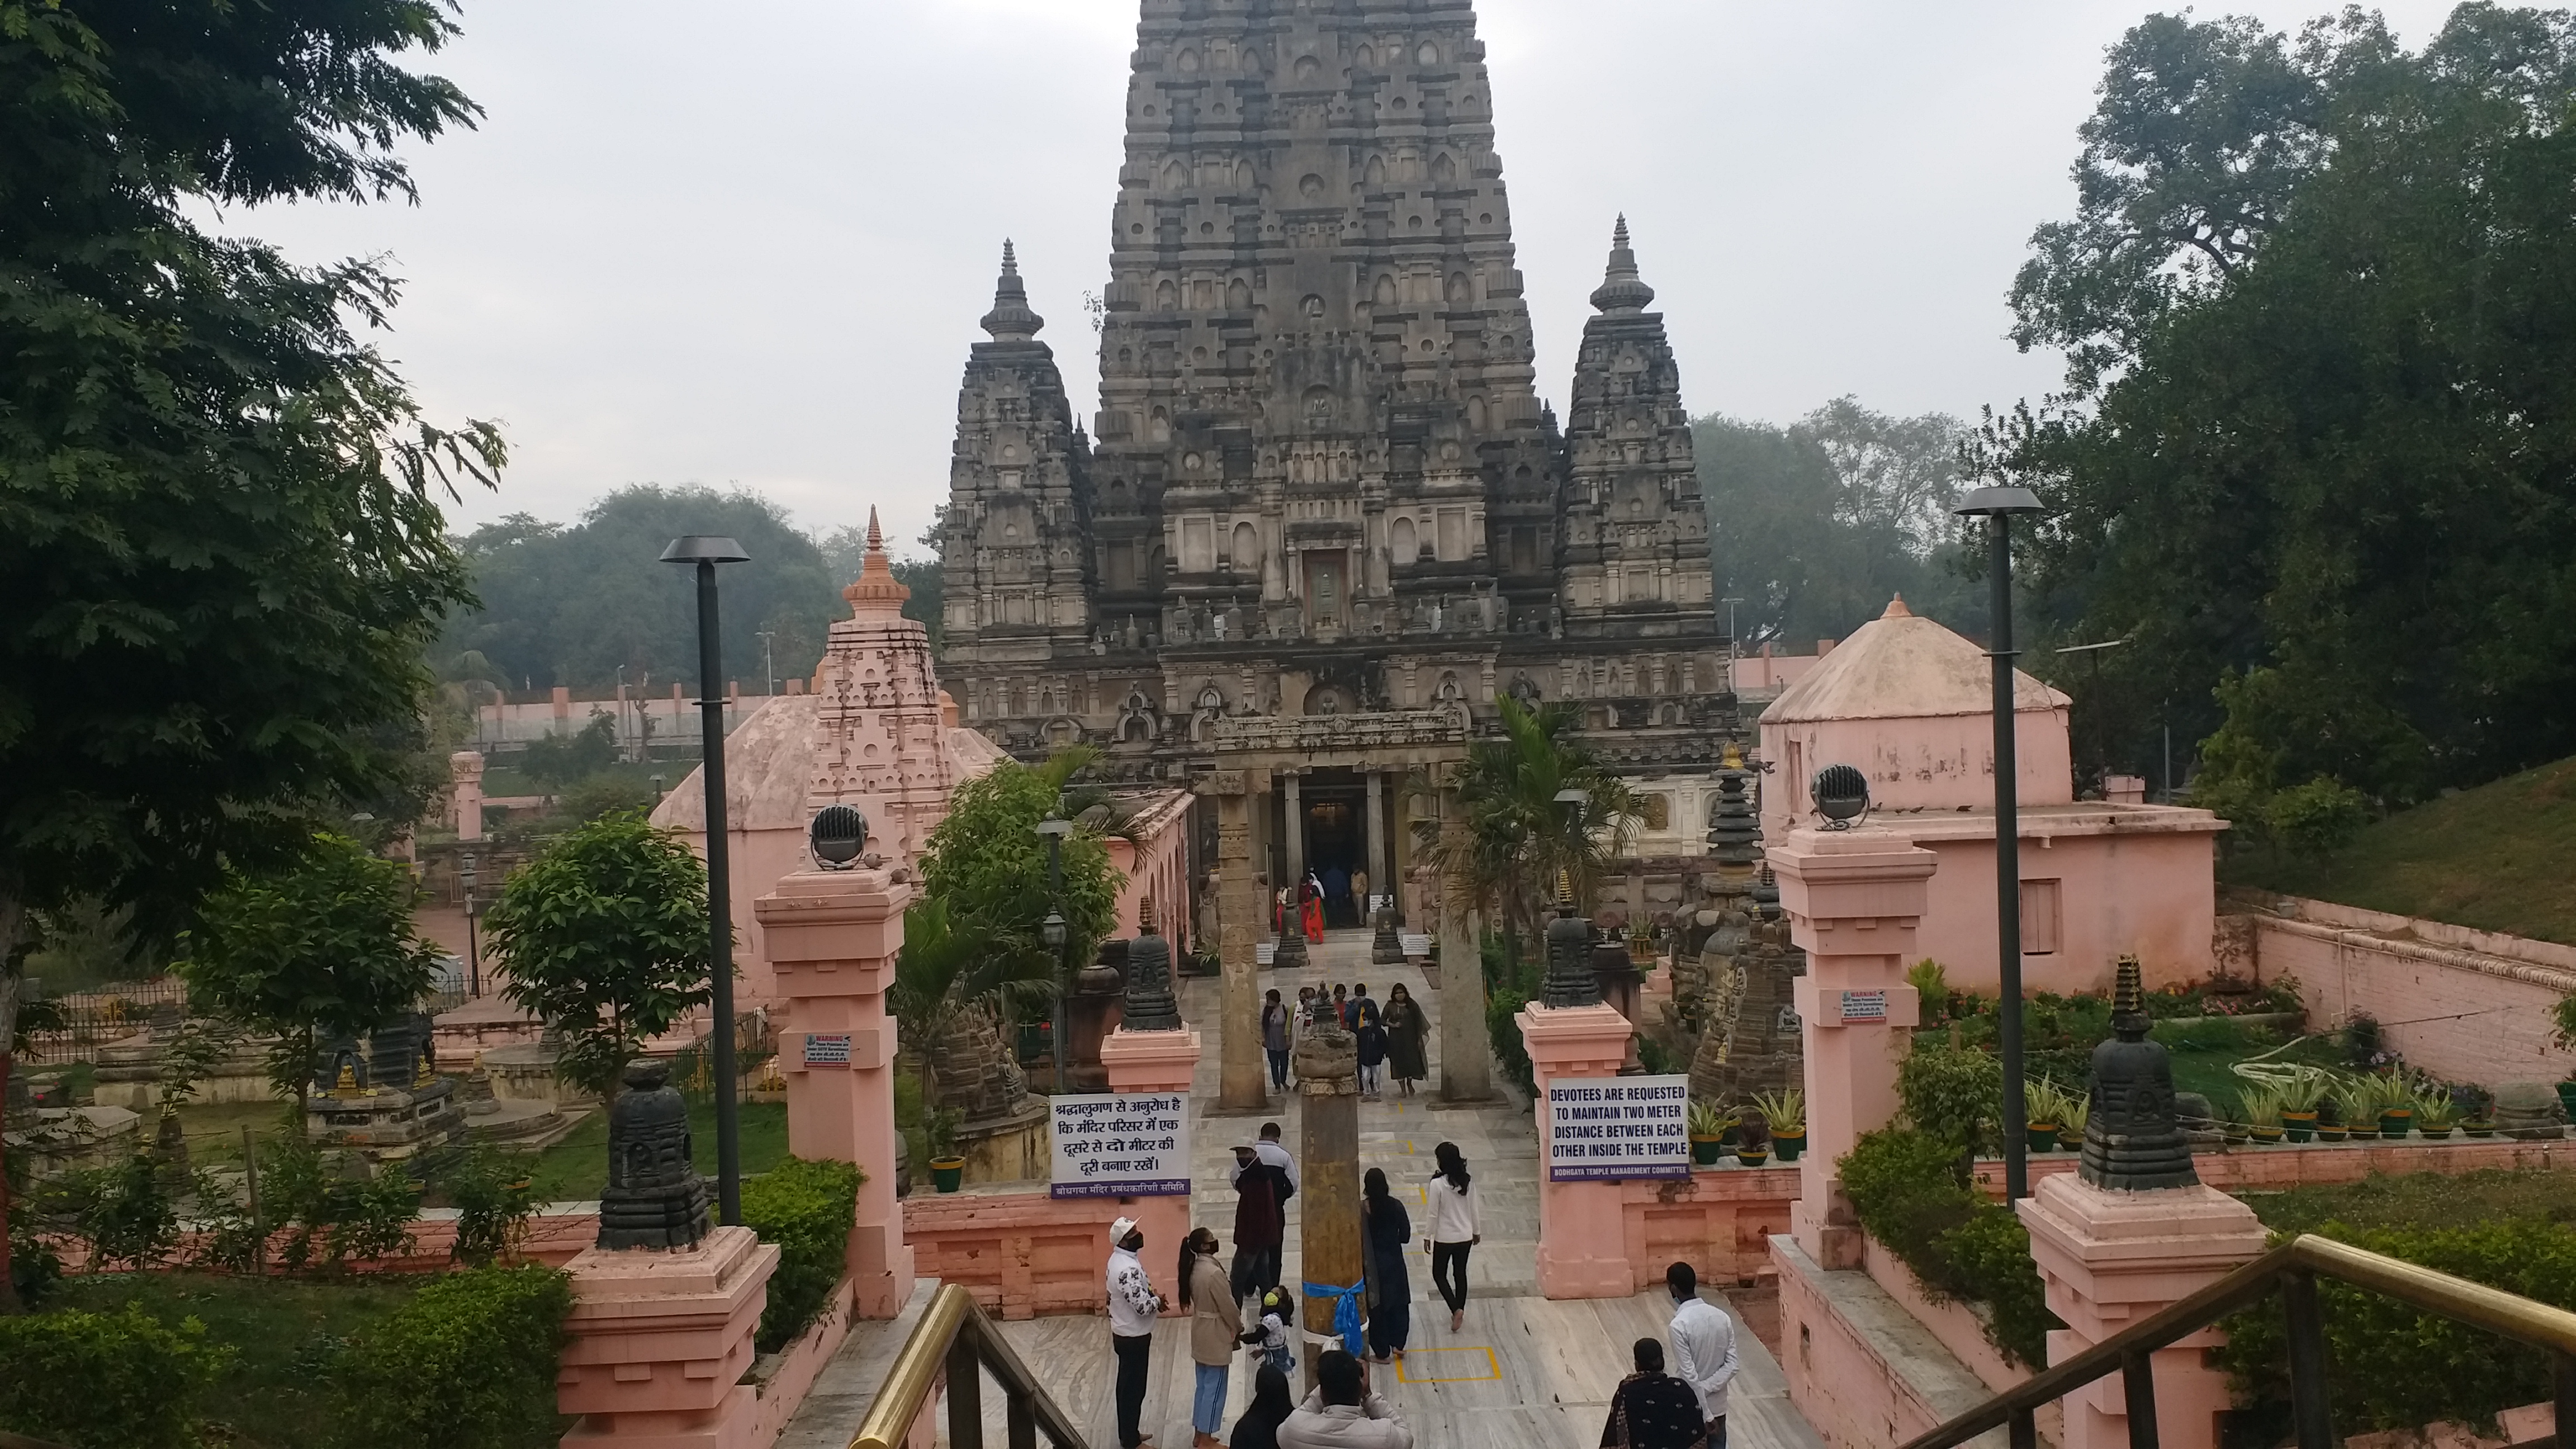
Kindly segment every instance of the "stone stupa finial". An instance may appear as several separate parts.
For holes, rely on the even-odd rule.
[[[1655,291],[1642,281],[1623,213],[1617,220],[1604,283],[1591,294],[1590,301],[1600,311],[1611,314],[1629,314],[1639,312],[1654,301]]]
[[[1018,272],[1013,244],[1006,238],[993,309],[982,318],[980,324],[996,341],[1024,341],[1032,339],[1043,327],[1043,318],[1029,307],[1025,287]]]
[[[843,589],[842,596],[852,607],[854,617],[875,614],[892,615],[900,613],[901,604],[909,598],[910,589],[895,578],[883,546],[883,535],[876,508],[871,506],[866,545],[860,576]]]

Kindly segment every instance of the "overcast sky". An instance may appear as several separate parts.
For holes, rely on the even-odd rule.
[[[1009,235],[1082,417],[1096,400],[1095,345],[1081,298],[1103,284],[1136,0],[742,0],[716,7],[659,0],[464,0],[462,40],[433,62],[487,110],[480,129],[412,150],[422,205],[268,207],[229,218],[306,259],[384,253],[408,285],[387,346],[435,419],[497,418],[515,449],[502,489],[452,511],[461,528],[516,511],[566,521],[628,482],[739,484],[775,497],[809,528],[863,521],[872,503],[907,543],[945,497],[958,375],[989,299],[1002,238]],[[2108,45],[2151,8],[2134,1],[1478,0],[1543,394],[1561,401],[1615,212],[1624,211],[1677,349],[1689,408],[1785,422],[1845,392],[1880,410],[1960,414],[2050,389],[2058,364],[2006,342],[2004,295],[2033,225],[2071,210],[2070,167]],[[2404,0],[2381,7],[2409,46],[2422,44],[2450,5]],[[2293,27],[2329,2],[2203,5]]]

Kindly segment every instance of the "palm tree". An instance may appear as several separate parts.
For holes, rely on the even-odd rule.
[[[1532,708],[1507,694],[1496,697],[1503,733],[1471,742],[1456,792],[1466,812],[1466,834],[1457,847],[1436,843],[1428,854],[1453,889],[1462,890],[1503,927],[1506,960],[1517,976],[1521,933],[1537,934],[1541,915],[1552,906],[1557,873],[1570,873],[1579,899],[1587,899],[1607,860],[1621,852],[1634,828],[1635,803],[1631,791],[1574,736],[1579,717],[1575,705],[1562,701]],[[1570,789],[1586,793],[1579,814],[1557,798]],[[1430,792],[1427,782],[1415,782],[1416,794]]]
[[[1001,1012],[1008,1005],[1044,1004],[1052,998],[1055,977],[1046,952],[1032,949],[1030,940],[958,931],[942,898],[925,896],[905,912],[904,939],[887,997],[920,1068],[925,1111],[943,1104],[934,1069],[935,1060],[972,1061],[1011,1059],[1001,1036]]]

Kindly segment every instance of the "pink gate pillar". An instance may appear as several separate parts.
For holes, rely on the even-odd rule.
[[[852,1161],[864,1170],[846,1259],[862,1319],[893,1319],[910,1297],[915,1279],[913,1250],[903,1242],[903,1220],[895,1192],[897,1146],[892,1085],[898,1026],[886,1011],[886,995],[903,938],[903,913],[913,889],[882,871],[861,869],[841,872],[805,871],[786,876],[753,906],[786,1011],[778,1049],[787,1085],[789,1149],[801,1158]]]
[[[1196,1029],[1136,1031],[1122,1027],[1104,1038],[1099,1055],[1113,1093],[1172,1093],[1190,1099],[1196,1070],[1202,1054],[1200,1036]],[[1182,1313],[1176,1270],[1179,1245],[1191,1230],[1189,1195],[1165,1195],[1128,1199],[1121,1212],[1136,1219],[1148,1242],[1143,1258],[1152,1285],[1168,1302],[1167,1314]]]
[[[558,1376],[558,1410],[584,1416],[560,1442],[569,1449],[612,1444],[621,1449],[746,1449],[755,1442],[756,1390],[740,1381],[754,1358],[754,1333],[766,1302],[765,1286],[780,1260],[777,1246],[761,1244],[749,1227],[717,1227],[694,1248],[679,1251],[589,1249],[567,1264],[575,1295]]]
[[[2265,1251],[2267,1234],[2250,1206],[2206,1185],[2144,1191],[2106,1191],[2068,1173],[2041,1178],[2031,1197],[2014,1205],[2030,1233],[2032,1254],[2041,1271],[2048,1305],[2069,1327],[2049,1334],[2048,1360],[2059,1363],[2198,1290]],[[2204,1330],[2154,1354],[2152,1367],[2161,1444],[2168,1449],[2216,1449],[2220,1414],[2232,1406],[2224,1373],[2209,1367],[2204,1350],[2222,1341],[2216,1330]],[[2062,1449],[2125,1449],[2129,1442],[2121,1380],[2115,1375],[2068,1396]]]
[[[1904,980],[1936,861],[1934,854],[1885,831],[1801,828],[1767,851],[1796,943],[1809,954],[1808,972],[1795,983],[1794,1000],[1801,1019],[1809,1135],[1798,1202],[1792,1210],[1792,1231],[1803,1251],[1828,1270],[1862,1265],[1860,1232],[1839,1186],[1838,1163],[1862,1133],[1884,1126],[1897,1112],[1896,1068],[1910,1045],[1902,1033],[1919,1021],[1919,1000]]]
[[[1552,1008],[1532,1003],[1516,1017],[1531,1059],[1538,1096],[1534,1107],[1541,1144],[1536,1284],[1545,1299],[1628,1297],[1635,1292],[1635,1272],[1626,1255],[1621,1183],[1613,1181],[1552,1181],[1553,1149],[1548,1139],[1546,1104],[1554,1080],[1615,1077],[1627,1059],[1634,1030],[1627,1018],[1610,1005]]]

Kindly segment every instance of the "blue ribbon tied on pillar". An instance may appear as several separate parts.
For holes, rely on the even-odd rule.
[[[1335,1298],[1333,1329],[1342,1339],[1346,1350],[1355,1358],[1363,1356],[1362,1319],[1358,1299],[1365,1288],[1364,1282],[1345,1287],[1334,1287],[1304,1281],[1303,1292],[1309,1298]]]

